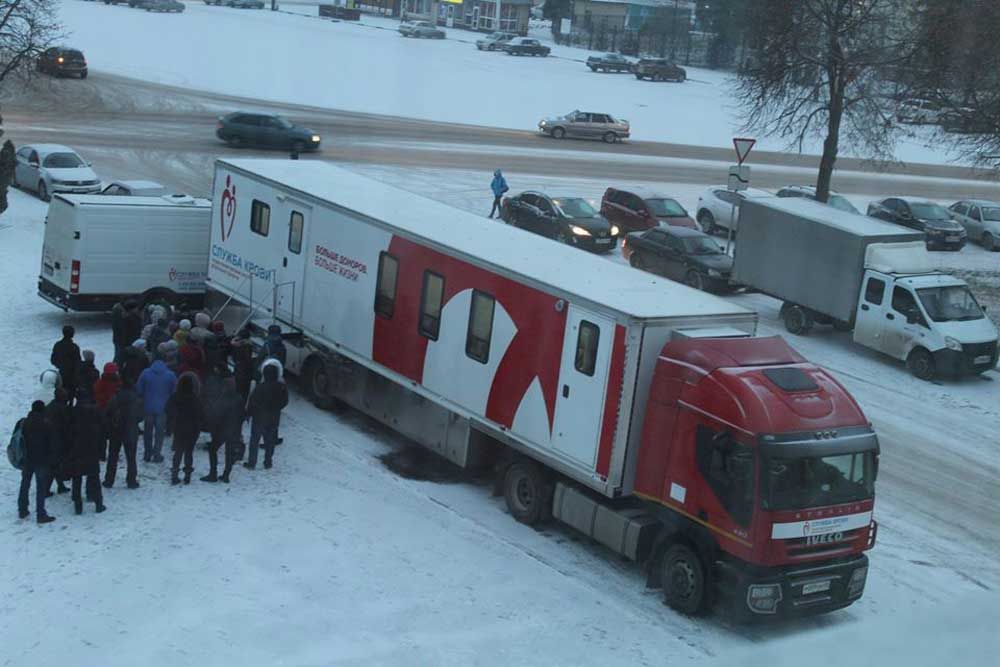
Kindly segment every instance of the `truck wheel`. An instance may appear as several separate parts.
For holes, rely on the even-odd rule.
[[[516,520],[527,525],[535,525],[548,519],[551,514],[551,507],[553,490],[541,466],[528,460],[512,464],[505,473],[503,486],[506,503],[510,512]]]
[[[920,348],[915,348],[908,357],[906,363],[908,370],[917,378],[925,381],[929,381],[933,380],[936,374],[936,370],[934,360],[932,356],[926,349]]]
[[[685,544],[678,543],[671,546],[664,552],[660,565],[660,579],[666,604],[677,611],[689,615],[695,615],[704,609],[706,601],[706,579],[704,567],[696,552]]]
[[[702,211],[698,216],[698,221],[702,226],[703,232],[709,235],[713,235],[717,232],[717,228],[713,214],[708,211]]]
[[[305,374],[306,387],[310,398],[315,405],[322,409],[331,409],[335,403],[335,399],[331,394],[331,381],[325,364],[321,358],[313,358],[308,362]]]
[[[795,335],[807,335],[813,326],[813,319],[807,309],[801,307],[796,305],[788,305],[782,309],[782,316],[787,331]]]
[[[565,129],[561,127],[557,127],[552,130],[551,135],[554,138],[559,139],[563,139],[565,136]]]
[[[1000,249],[997,245],[993,235],[987,232],[988,233],[984,233],[981,240],[982,246],[986,251],[994,252]]]

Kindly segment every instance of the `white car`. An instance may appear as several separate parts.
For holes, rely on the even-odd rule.
[[[962,200],[949,207],[950,216],[965,228],[969,239],[977,242],[988,251],[1000,251],[1000,203],[986,200]]]
[[[900,103],[897,112],[897,119],[900,123],[907,124],[939,124],[942,114],[941,106],[936,102],[930,100],[918,99],[909,99]]]
[[[731,219],[735,222],[739,216],[739,205],[745,198],[766,197],[774,196],[768,192],[752,188],[742,191],[733,192],[728,190],[725,185],[711,187],[699,197],[696,208],[696,220],[701,225],[704,232],[711,235],[729,229]],[[734,212],[732,204],[737,205]]]
[[[153,181],[137,180],[124,180],[122,181],[113,181],[101,191],[101,195],[128,196],[160,196],[168,194],[167,189],[162,185]]]
[[[65,146],[54,144],[37,144],[24,146],[17,150],[13,182],[14,187],[34,191],[42,201],[48,201],[53,193],[95,194],[101,191],[101,182],[89,163],[72,149]]]

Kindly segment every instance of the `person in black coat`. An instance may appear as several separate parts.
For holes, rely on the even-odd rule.
[[[82,351],[82,360],[78,368],[76,385],[78,392],[82,390],[86,391],[89,395],[93,396],[94,385],[100,377],[100,373],[96,367],[94,351],[89,350]]]
[[[145,340],[138,338],[124,350],[122,357],[122,362],[120,365],[120,371],[123,381],[129,379],[134,386],[138,381],[140,374],[149,366],[149,358],[146,353],[145,348]]]
[[[63,385],[70,397],[74,396],[78,378],[79,367],[82,363],[80,349],[73,340],[75,329],[68,325],[63,327],[63,338],[54,344],[50,358],[52,365],[59,370]]]
[[[272,468],[273,452],[278,440],[278,428],[281,412],[288,403],[288,394],[286,386],[281,380],[281,366],[276,360],[268,359],[262,367],[262,382],[258,384],[250,395],[247,412],[252,418],[249,452],[249,460],[243,465],[250,469],[255,469],[257,460],[259,444],[262,438],[265,453],[264,468]]]
[[[127,466],[126,484],[129,489],[139,488],[137,477],[137,449],[139,433],[139,424],[144,418],[143,404],[132,382],[124,380],[122,386],[108,404],[105,416],[109,438],[108,458],[105,473],[104,488],[111,488],[115,481],[120,451],[124,449]]]
[[[248,329],[244,327],[237,334],[230,343],[229,353],[233,363],[233,368],[236,390],[242,397],[244,405],[248,401],[255,370],[255,363],[253,355],[253,347]]]
[[[87,499],[95,503],[95,512],[100,513],[105,511],[100,480],[100,455],[103,447],[104,429],[103,416],[90,394],[82,391],[78,395],[77,403],[73,408],[73,434],[72,447],[63,465],[64,473],[72,479],[72,497],[76,514],[81,514],[83,510],[83,500],[81,496],[81,488],[85,477]]]
[[[231,471],[236,459],[236,448],[242,441],[242,424],[245,417],[244,402],[236,387],[235,377],[227,377],[222,382],[222,390],[219,396],[212,402],[209,420],[211,431],[211,441],[209,447],[209,459],[210,473],[200,479],[206,482],[215,482],[220,480],[229,484]],[[224,445],[224,472],[221,477],[217,477],[218,457],[219,449]]]
[[[71,402],[67,391],[62,387],[57,387],[53,400],[45,407],[46,417],[52,430],[52,466],[49,477],[49,489],[54,480],[57,484],[57,491],[61,494],[71,490],[64,484],[67,479],[62,472],[62,464],[72,446],[73,431]]]
[[[181,374],[176,389],[167,404],[167,420],[173,427],[173,452],[171,484],[176,485],[180,483],[179,474],[180,462],[184,458],[184,483],[189,485],[193,468],[193,451],[205,420],[200,394],[200,385],[197,375],[191,371]]]
[[[45,416],[46,407],[43,401],[38,400],[33,403],[30,412],[21,425],[21,429],[25,450],[25,456],[18,499],[19,518],[29,517],[28,503],[31,479],[35,477],[36,493],[36,519],[38,524],[46,524],[56,519],[46,513],[45,501],[50,483],[50,476],[53,462],[54,440],[51,426]]]

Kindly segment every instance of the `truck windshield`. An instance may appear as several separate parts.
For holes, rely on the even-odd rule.
[[[916,289],[917,293],[923,307],[931,319],[936,322],[959,321],[969,321],[982,319],[984,315],[981,307],[967,287],[963,285]]]
[[[773,510],[801,509],[853,502],[873,497],[874,481],[874,451],[868,451],[830,455],[822,457],[792,458],[769,458],[763,471],[765,491],[765,508]]]

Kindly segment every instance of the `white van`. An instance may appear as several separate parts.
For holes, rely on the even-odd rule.
[[[148,197],[65,194],[53,196],[47,216],[39,280],[39,296],[63,310],[86,311],[105,311],[126,297],[135,297],[143,301],[161,300],[197,308],[204,299],[211,220],[211,201],[182,195]]]

